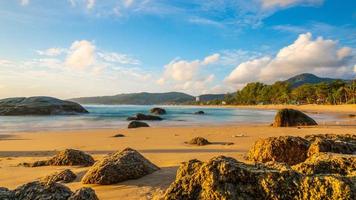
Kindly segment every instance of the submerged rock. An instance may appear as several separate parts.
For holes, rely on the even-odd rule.
[[[132,117],[128,117],[127,120],[131,121],[132,120],[139,120],[154,121],[158,121],[163,120],[162,118],[157,116],[151,115],[146,115],[141,113],[137,113],[136,115]]]
[[[177,172],[176,179],[165,192],[164,199],[171,200],[218,199],[224,199],[228,200],[239,199],[271,199],[275,200],[316,199],[322,200],[343,199],[351,200],[355,198],[355,185],[352,184],[348,178],[328,175],[308,176],[298,173],[292,170],[287,170],[281,171],[261,166],[248,165],[229,157],[218,156],[205,163],[197,160],[192,160],[181,165]]]
[[[52,182],[53,183],[48,183],[36,181],[22,185],[14,190],[15,199],[18,200],[67,200],[72,194],[71,190],[67,187],[61,184]]]
[[[158,170],[159,168],[144,157],[138,152],[130,148],[127,148],[122,151],[107,156],[93,165],[84,176],[81,181],[85,184],[100,184],[105,185],[118,183],[126,180],[139,178],[152,173]]]
[[[297,110],[291,109],[282,109],[278,111],[275,117],[273,125],[275,127],[285,127],[298,126],[302,126],[317,125],[317,123],[311,118],[302,112]]]
[[[208,140],[202,137],[196,137],[192,139],[188,142],[186,143],[193,145],[203,146],[206,145],[211,144]]]
[[[152,113],[157,115],[161,115],[166,114],[166,110],[162,108],[156,107],[154,108],[153,108],[149,111]]]
[[[69,183],[75,180],[77,176],[71,170],[67,169],[64,170],[59,172],[56,172],[45,177],[41,179],[41,181],[49,183],[53,182],[68,183]]]
[[[204,115],[206,113],[203,111],[198,111],[193,114],[200,115]]]
[[[99,200],[95,192],[92,188],[86,187],[82,187],[84,188],[79,189],[76,191],[74,193],[68,200]]]
[[[25,166],[33,167],[44,166],[73,166],[77,165],[82,166],[89,166],[93,165],[95,161],[94,160],[92,156],[82,151],[73,149],[67,149],[63,151],[61,151],[53,157],[51,159],[43,161],[37,161],[31,164],[25,164]]]
[[[131,121],[128,126],[128,128],[136,128],[145,127],[149,127],[149,125],[147,123],[138,121]]]
[[[319,153],[321,154],[316,154],[310,157],[306,160],[303,162],[296,165],[292,166],[293,169],[299,172],[307,175],[320,174],[334,174],[347,175],[352,174],[356,175],[356,156],[346,155],[341,154]]]
[[[58,99],[50,97],[44,97],[38,96],[40,97],[31,97],[27,98],[23,97],[13,98],[9,98],[0,100],[0,115],[67,115],[83,113],[88,113],[88,111],[79,104],[74,102],[69,101],[65,101]]]
[[[248,159],[253,161],[264,162],[274,161],[279,162],[283,162],[289,165],[293,165],[302,162],[307,159],[307,154],[309,146],[309,142],[307,140],[300,137],[288,136],[282,136],[278,137],[271,137],[257,140],[253,146],[250,150],[248,154]]]

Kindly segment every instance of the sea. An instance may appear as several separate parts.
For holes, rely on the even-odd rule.
[[[93,129],[102,129],[125,128],[128,124],[127,117],[140,113],[149,114],[149,110],[154,107],[160,107],[166,109],[167,113],[161,117],[165,119],[161,121],[148,121],[149,125],[153,127],[164,127],[169,126],[173,127],[188,126],[210,126],[248,124],[268,124],[272,123],[277,110],[262,110],[239,108],[206,107],[196,106],[165,106],[143,105],[83,105],[89,112],[90,114],[50,116],[0,116],[0,134],[15,132],[26,132],[56,130],[70,130]],[[335,123],[339,120],[338,116],[314,113],[308,113],[308,115],[315,119],[320,124]],[[205,115],[197,115],[193,113],[201,110],[204,111]]]

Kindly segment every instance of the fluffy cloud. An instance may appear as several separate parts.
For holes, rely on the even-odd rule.
[[[67,66],[75,68],[79,68],[82,69],[94,64],[95,60],[95,49],[96,47],[90,42],[86,40],[82,40],[80,41],[76,41],[71,45],[69,54],[68,55],[65,62]]]
[[[264,8],[281,7],[285,7],[298,4],[315,5],[320,5],[325,0],[261,0],[262,6]]]
[[[240,84],[252,81],[263,81],[268,83],[277,80],[281,80],[300,73],[312,73],[323,76],[338,77],[352,76],[352,66],[355,58],[351,48],[345,47],[340,48],[337,41],[329,40],[319,37],[313,40],[311,33],[306,33],[304,34],[300,34],[297,40],[292,44],[279,50],[279,51],[275,57],[264,57],[251,60],[240,64],[227,76],[225,80],[231,83]]]
[[[58,56],[62,54],[64,51],[65,53],[65,49],[61,48],[51,48],[43,50],[39,50],[35,51],[40,55],[45,56]]]

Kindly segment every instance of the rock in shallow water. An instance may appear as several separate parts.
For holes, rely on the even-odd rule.
[[[107,156],[93,165],[84,176],[81,181],[85,184],[100,184],[105,185],[118,183],[126,180],[139,178],[152,173],[155,171],[159,170],[159,168],[144,157],[138,152],[130,148],[126,148],[125,150]]]
[[[157,115],[161,115],[166,114],[166,110],[162,108],[156,107],[154,108],[153,108],[149,111],[152,113]]]
[[[19,97],[17,98],[9,98],[0,100],[0,115],[68,115],[84,113],[88,113],[88,111],[79,104],[74,102],[69,101],[65,101],[58,99],[50,97],[31,97],[27,98],[23,97]]]
[[[277,112],[277,113],[274,120],[273,126],[278,127],[285,127],[298,126],[302,126],[317,125],[317,123],[311,118],[302,112],[297,110],[291,109],[282,109]]]
[[[127,120],[131,121],[132,120],[140,120],[155,121],[159,121],[164,120],[160,117],[151,115],[146,115],[141,113],[137,113],[136,115],[132,117],[128,117]]]

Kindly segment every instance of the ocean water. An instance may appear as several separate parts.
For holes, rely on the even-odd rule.
[[[0,116],[0,133],[6,133],[28,131],[61,130],[75,130],[93,128],[122,128],[127,127],[128,122],[126,118],[137,113],[142,113],[149,114],[149,110],[156,106],[118,105],[82,105],[91,113],[87,114],[68,116]],[[167,114],[161,116],[165,119],[161,121],[149,121],[150,126],[154,127],[171,126],[199,126],[231,124],[244,124],[248,123],[255,124],[257,123],[266,124],[272,123],[276,110],[262,110],[231,108],[219,108],[192,106],[158,106],[166,109]],[[320,124],[337,120],[335,116],[320,114],[308,114],[312,117]],[[202,109],[206,114],[204,115],[194,115],[193,113]]]

